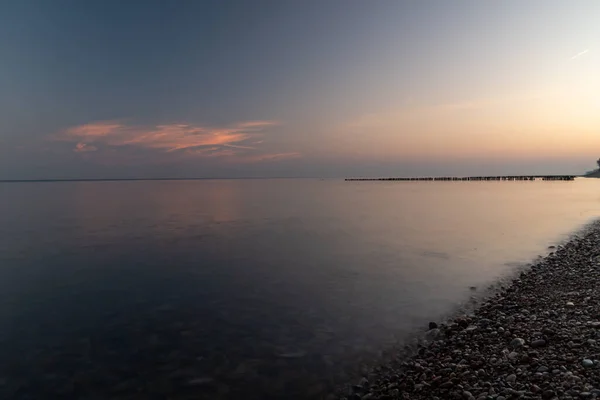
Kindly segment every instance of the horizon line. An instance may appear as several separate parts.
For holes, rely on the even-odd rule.
[[[62,178],[54,179],[50,178],[36,179],[0,179],[0,183],[40,183],[63,182],[107,182],[130,181],[184,181],[207,180],[254,180],[289,179],[322,179],[361,180],[381,180],[404,179],[424,179],[441,178],[441,176],[399,177],[375,177],[371,176],[337,177],[316,177],[312,176],[298,177],[281,176],[279,177],[186,177],[178,178],[174,177],[160,178]],[[586,174],[551,174],[547,175],[527,174],[521,174],[517,175],[485,175],[482,177],[521,177],[530,176],[539,178],[544,177],[569,176],[574,177],[585,177]],[[471,176],[444,176],[444,178],[463,178],[476,177],[476,175]]]
[[[0,183],[23,183],[32,182],[30,183],[39,182],[90,182],[113,181],[174,181],[197,180],[256,180],[279,179],[344,179],[341,177],[301,177],[290,177],[282,176],[280,177],[192,177],[178,178],[174,177],[160,178],[59,178],[55,179],[51,178],[33,179],[0,179]]]

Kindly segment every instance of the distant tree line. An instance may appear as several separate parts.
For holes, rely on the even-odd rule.
[[[600,157],[597,161],[597,163],[600,170]]]

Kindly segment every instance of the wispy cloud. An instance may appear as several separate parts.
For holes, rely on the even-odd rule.
[[[247,163],[270,162],[301,158],[302,154],[298,152],[267,153],[253,152],[240,153],[235,148],[223,147],[211,147],[209,148],[196,148],[187,150],[185,153],[193,156],[201,156],[205,158],[223,158],[235,163]]]
[[[52,137],[54,140],[73,143],[73,151],[77,153],[91,153],[106,154],[109,150],[112,154],[119,149],[141,150],[159,152],[165,154],[180,154],[184,156],[196,156],[212,158],[228,158],[234,161],[251,162],[277,160],[287,158],[300,157],[298,153],[287,152],[275,153],[264,153],[258,146],[263,142],[262,138],[266,129],[278,125],[278,121],[262,120],[246,121],[220,127],[212,127],[181,123],[150,126],[130,125],[115,121],[101,121],[77,126],[67,129]]]
[[[588,53],[589,51],[589,49],[586,49],[582,51],[571,57],[571,60],[574,60]]]
[[[261,129],[270,126],[278,125],[280,123],[276,121],[260,120],[256,120],[258,121],[248,121],[240,123],[237,124],[238,127],[242,129],[255,128]]]
[[[223,146],[239,149],[247,149],[252,150],[256,149],[256,146],[242,145],[230,144],[226,144]]]
[[[265,128],[276,123],[272,121],[252,121],[221,128],[204,127],[187,124],[172,124],[149,127],[137,126],[132,126],[111,122],[99,122],[73,127],[59,134],[57,139],[67,141],[76,141],[80,144],[87,145],[94,143],[109,146],[131,146],[168,151],[174,151],[203,146],[220,145],[232,145],[250,139]]]
[[[300,158],[302,156],[301,153],[295,152],[286,152],[284,153],[261,154],[255,155],[249,155],[244,157],[239,161],[248,162],[270,162],[283,160]]]
[[[66,134],[73,136],[87,137],[90,138],[97,137],[101,137],[109,135],[119,129],[123,127],[123,125],[112,122],[106,121],[104,122],[86,124],[74,127],[66,131]]]
[[[78,153],[91,152],[97,151],[97,147],[83,143],[77,143],[74,148],[73,151]]]

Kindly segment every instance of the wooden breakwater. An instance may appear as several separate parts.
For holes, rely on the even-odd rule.
[[[524,176],[483,176],[461,177],[398,177],[376,178],[346,178],[345,181],[533,181],[537,180],[552,181],[573,181],[578,175],[526,175]]]

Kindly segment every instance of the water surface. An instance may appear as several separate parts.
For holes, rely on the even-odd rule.
[[[597,216],[600,210],[600,180],[579,179],[573,182],[356,182],[321,180],[258,180],[0,183],[0,357],[0,398],[47,398],[216,398],[304,398],[318,395],[401,343],[410,334],[469,300],[472,285],[481,288],[511,273]]]

